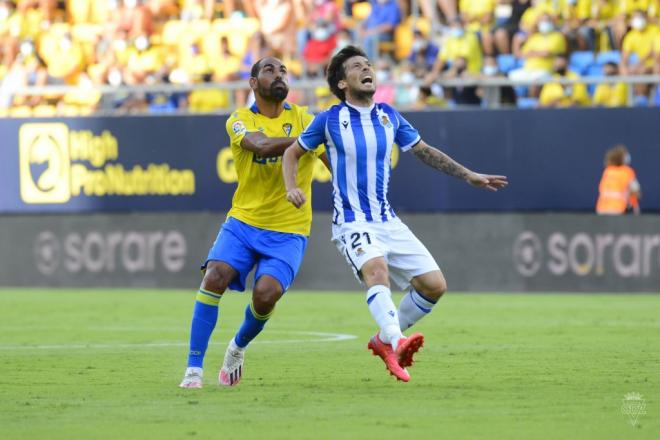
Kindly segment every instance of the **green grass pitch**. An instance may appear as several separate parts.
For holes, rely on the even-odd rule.
[[[0,439],[410,439],[660,439],[660,295],[448,294],[417,328],[426,335],[426,344],[417,356],[410,383],[398,383],[386,373],[382,362],[366,350],[366,343],[375,330],[362,293],[327,293],[291,292],[281,301],[270,323],[247,352],[244,377],[238,388],[219,388],[215,382],[226,344],[239,324],[249,296],[229,293],[221,301],[220,319],[206,358],[206,384],[203,390],[182,390],[177,387],[184,370],[194,291],[118,290],[5,290],[0,291]],[[622,409],[625,395],[632,392],[641,393],[646,407],[634,426]]]

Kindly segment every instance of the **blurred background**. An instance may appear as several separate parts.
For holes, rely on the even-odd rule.
[[[376,99],[406,109],[473,107],[590,107],[655,106],[659,104],[660,42],[660,2],[654,0],[429,0],[65,0],[0,0],[0,117],[67,116],[126,113],[225,112],[250,100],[246,82],[252,62],[270,53],[283,59],[289,68],[293,89],[289,100],[320,110],[334,101],[322,79],[330,56],[346,44],[360,44],[375,61],[381,86]]]

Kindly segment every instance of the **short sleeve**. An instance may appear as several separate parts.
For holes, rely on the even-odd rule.
[[[299,137],[298,142],[301,147],[306,150],[316,150],[319,145],[324,144],[326,138],[325,133],[327,118],[327,112],[322,112],[316,116]]]
[[[417,144],[422,139],[418,131],[402,116],[395,110],[390,108],[398,122],[396,126],[396,132],[394,136],[394,140],[401,150],[405,152]]]
[[[242,140],[247,133],[247,126],[249,122],[246,117],[246,115],[241,113],[240,111],[236,111],[229,117],[226,123],[226,130],[228,134],[230,140],[230,144],[240,146]]]

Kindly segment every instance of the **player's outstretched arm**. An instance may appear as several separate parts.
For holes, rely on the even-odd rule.
[[[299,159],[307,152],[295,141],[284,153],[282,161],[282,168],[284,181],[287,194],[286,196],[288,201],[298,208],[299,208],[307,201],[304,192],[297,186],[297,176]]]
[[[255,153],[261,157],[274,157],[281,156],[284,152],[296,139],[291,137],[269,137],[258,131],[256,132],[250,132],[245,135],[241,141],[241,147]]]
[[[503,188],[508,184],[507,177],[499,175],[487,175],[474,172],[463,166],[441,151],[427,144],[423,141],[421,141],[410,150],[419,159],[426,164],[451,176],[457,177],[476,187],[483,188],[493,191]]]

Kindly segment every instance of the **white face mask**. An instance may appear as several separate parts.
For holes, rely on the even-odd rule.
[[[60,49],[64,51],[68,51],[72,46],[72,41],[68,38],[63,38],[60,42]]]
[[[498,70],[497,66],[491,65],[487,65],[483,67],[483,74],[487,76],[493,76],[497,74]]]
[[[314,30],[312,35],[313,39],[319,41],[323,41],[327,40],[330,36],[330,31],[325,27],[319,27]]]
[[[351,40],[347,39],[338,39],[336,43],[336,49],[340,49],[351,44]]]
[[[118,51],[122,51],[126,49],[127,45],[126,41],[124,40],[115,40],[113,43],[113,45],[114,49]]]
[[[547,21],[541,21],[539,24],[539,32],[544,33],[542,34],[547,34],[553,31],[554,30],[554,26],[551,22]]]
[[[20,44],[20,53],[25,57],[32,55],[34,52],[34,47],[32,43],[27,41],[24,42]]]
[[[455,38],[460,38],[464,36],[465,32],[463,28],[451,28],[450,35]]]
[[[415,79],[414,74],[411,72],[404,72],[400,75],[399,79],[400,83],[404,85],[409,85],[413,83]]]
[[[631,25],[634,29],[639,30],[641,30],[645,28],[647,23],[645,18],[640,16],[634,16],[631,21]]]
[[[631,161],[631,156],[628,152],[624,157],[624,164],[626,165],[630,165]]]
[[[146,50],[149,46],[149,42],[148,38],[144,36],[141,36],[136,38],[135,43],[134,43],[136,48],[140,51]]]
[[[417,52],[425,48],[426,46],[426,42],[423,40],[419,39],[415,39],[412,44],[412,50],[413,52]]]
[[[108,75],[108,83],[113,86],[117,86],[121,85],[122,81],[122,76],[120,71],[116,69],[113,69]]]
[[[376,78],[379,83],[388,81],[390,77],[390,75],[388,71],[382,70],[378,70],[376,73]]]

